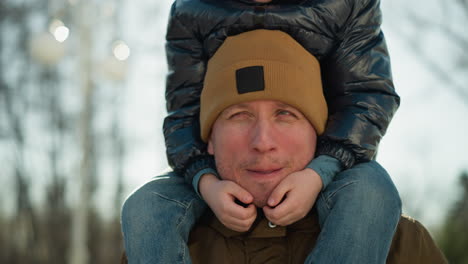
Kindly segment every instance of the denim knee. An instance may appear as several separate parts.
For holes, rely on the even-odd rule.
[[[181,177],[167,176],[169,177],[157,177],[139,188],[128,197],[123,205],[121,215],[121,220],[125,249],[130,260],[135,263],[154,263],[155,261],[159,263],[190,263],[189,258],[188,249],[186,245],[190,230],[198,219],[204,212],[206,205],[192,189],[190,185],[186,184]]]
[[[322,230],[315,248],[305,263],[384,263],[401,213],[401,201],[397,190],[387,172],[375,161],[365,163],[361,163],[336,175],[334,179],[322,192],[319,196],[316,205],[319,215],[319,220]]]
[[[191,186],[184,183],[183,178],[171,175],[156,177],[151,181],[145,184],[132,193],[125,201],[122,207],[121,218],[123,227],[129,224],[141,226],[150,222],[154,226],[165,226],[168,222],[172,224],[179,224],[180,218],[189,211],[194,213],[196,217],[204,211],[204,203],[191,188]]]
[[[379,215],[382,218],[393,216],[398,217],[401,213],[401,200],[397,190],[386,170],[374,161],[361,163],[336,175],[333,181],[322,193],[322,203],[329,208],[337,206],[336,202],[344,206],[354,208],[361,217],[367,214],[372,214],[374,217]]]
[[[361,163],[339,175],[338,180],[343,179],[351,184],[347,190],[349,199],[355,199],[356,204],[361,208],[360,211],[365,214],[370,212],[373,216],[380,212],[382,217],[400,216],[402,203],[398,192],[391,178],[384,168],[378,163],[374,161],[363,163]]]

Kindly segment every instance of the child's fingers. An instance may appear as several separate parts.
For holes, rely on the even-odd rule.
[[[268,220],[275,224],[283,226],[284,224],[282,220],[285,215],[281,213],[281,215],[278,207],[274,208],[273,208],[266,206],[263,209],[264,213]]]
[[[226,227],[232,230],[239,232],[245,232],[249,230],[251,226],[251,223],[245,222],[238,222],[234,220],[230,222],[222,222]]]
[[[248,205],[248,207],[245,207],[236,203],[235,203],[234,199],[235,199],[233,196],[233,200],[229,202],[230,203],[226,205],[226,213],[231,216],[238,219],[243,220],[251,219],[252,217],[256,216],[256,209],[254,205],[252,204]]]
[[[234,207],[241,207],[241,212],[236,212],[241,215],[240,219],[236,213],[232,214],[226,214],[221,217],[220,220],[224,225],[233,230],[241,232],[247,231],[250,227],[254,221],[256,217],[256,210],[255,206],[251,204],[246,208],[236,205]],[[237,211],[238,208],[233,209]]]
[[[289,195],[286,199],[277,206],[273,208],[266,206],[263,209],[265,215],[269,220],[275,224],[279,225],[284,226],[288,225],[300,219],[300,214],[299,216],[296,204],[299,202],[294,200],[295,196]]]
[[[267,220],[268,219],[273,223],[277,225],[284,226],[290,225],[300,219],[295,216],[296,215],[291,214],[287,214],[279,218],[272,218],[267,216]],[[274,210],[273,208],[272,210]]]
[[[267,201],[268,206],[273,207],[278,206],[285,196],[291,189],[291,185],[287,177],[277,185],[275,188],[270,195],[270,196]]]
[[[245,204],[249,204],[253,202],[253,196],[247,191],[243,188],[237,184],[231,181],[227,187],[228,189],[228,193],[229,193],[240,201]]]

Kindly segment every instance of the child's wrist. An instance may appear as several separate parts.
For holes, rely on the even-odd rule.
[[[210,173],[206,173],[208,174],[204,174],[200,177],[199,186],[199,190],[200,194],[205,201],[206,199],[206,198],[204,194],[205,190],[209,190],[212,183],[215,183],[221,180],[215,175]]]
[[[304,170],[309,174],[310,174],[309,176],[314,178],[314,180],[316,184],[315,186],[318,188],[318,191],[322,190],[323,186],[323,182],[322,177],[313,169],[308,167]]]
[[[192,180],[192,185],[195,191],[200,198],[203,199],[203,198],[200,193],[200,190],[199,185],[201,177],[206,174],[212,174],[216,176],[217,176],[217,171],[211,168],[206,168],[201,170],[196,173]]]

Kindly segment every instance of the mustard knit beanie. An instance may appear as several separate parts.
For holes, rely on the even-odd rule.
[[[200,104],[200,115],[201,137],[203,141],[208,142],[212,126],[220,113],[231,105],[254,100],[277,100],[292,106],[301,111],[314,127],[318,135],[323,134],[328,116],[327,104],[323,94],[319,63],[317,59],[286,33],[280,31],[259,29],[226,38],[224,42],[208,62]]]

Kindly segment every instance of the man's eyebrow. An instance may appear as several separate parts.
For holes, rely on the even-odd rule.
[[[276,106],[280,108],[291,109],[298,111],[299,111],[299,110],[292,106],[285,103],[279,102],[278,103],[277,101]]]
[[[238,103],[240,104],[236,104],[229,107],[224,110],[227,112],[228,112],[239,109],[243,109],[248,108],[248,104],[244,103]]]

